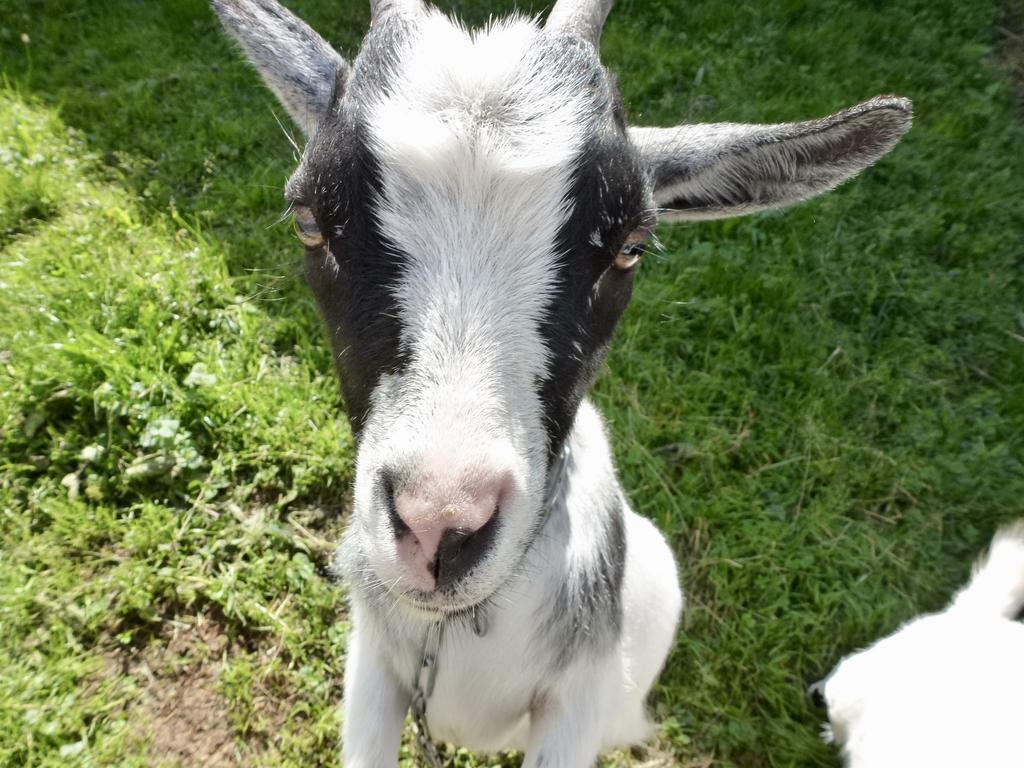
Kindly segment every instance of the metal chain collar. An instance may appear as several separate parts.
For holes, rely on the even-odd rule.
[[[437,673],[440,646],[445,624],[443,620],[438,620],[429,626],[426,634],[420,665],[416,677],[411,707],[416,739],[420,754],[430,768],[442,768],[437,749],[430,733],[426,718],[426,709],[427,701],[432,694]]]
[[[417,746],[421,757],[429,768],[442,768],[442,762],[430,732],[426,717],[427,702],[433,692],[438,670],[439,655],[446,623],[443,617],[434,622],[428,627],[424,641],[420,664],[414,681],[412,701],[410,706]],[[540,528],[544,527],[557,500],[561,496],[569,462],[570,450],[567,442],[552,473],[542,512]],[[483,638],[488,628],[488,622],[485,607],[474,607],[472,617],[473,632]]]

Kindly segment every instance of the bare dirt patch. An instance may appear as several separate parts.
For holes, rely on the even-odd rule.
[[[129,718],[138,740],[148,743],[148,752],[153,765],[180,768],[234,768],[245,764],[236,746],[235,737],[227,716],[228,705],[216,688],[223,655],[228,646],[228,637],[220,625],[209,618],[198,616],[185,621],[169,621],[161,634],[162,642],[154,642],[139,650],[111,654],[107,658],[119,673],[134,677],[140,689],[139,699],[129,709]]]

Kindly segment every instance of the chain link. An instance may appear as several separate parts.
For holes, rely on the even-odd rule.
[[[438,666],[438,659],[444,628],[444,622],[442,618],[431,624],[427,631],[424,643],[420,666],[417,673],[411,706],[412,714],[420,755],[430,768],[441,768],[441,763],[436,746],[431,736],[426,718],[427,701],[433,692]]]

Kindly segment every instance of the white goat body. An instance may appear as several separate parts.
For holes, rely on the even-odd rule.
[[[436,687],[429,701],[428,720],[434,736],[481,751],[516,749],[526,752],[526,766],[583,766],[592,764],[602,749],[642,742],[650,733],[643,702],[671,646],[682,602],[674,560],[662,536],[648,520],[613,502],[622,499],[599,414],[585,401],[579,412],[570,439],[570,462],[564,494],[514,575],[488,609],[488,631],[479,638],[468,621],[453,623],[445,632]],[[343,744],[346,766],[392,764],[383,757],[397,754],[399,738],[425,636],[435,616],[398,611],[381,611],[376,603],[367,604],[353,594],[354,630],[350,640]],[[566,590],[587,589],[601,557],[612,553],[602,552],[610,526],[609,509],[624,516],[625,573],[622,582],[622,632],[596,647],[567,647],[575,633],[609,634],[598,627],[567,627],[574,617],[556,615],[558,596]],[[611,620],[599,610],[585,615],[596,622]],[[349,564],[353,560],[343,548],[340,560]],[[574,604],[585,603],[589,596],[580,594]]]
[[[998,531],[987,554],[979,563],[970,582],[944,611],[915,619],[868,648],[846,657],[827,678],[813,687],[821,703],[827,705],[830,722],[825,737],[839,747],[849,768],[903,768],[914,765],[942,768],[981,766],[988,768],[1018,768],[1024,764],[1024,746],[1020,738],[1024,684],[1024,624],[1016,618],[1024,607],[1024,522]]]

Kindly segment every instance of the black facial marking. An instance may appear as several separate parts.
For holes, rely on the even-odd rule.
[[[597,377],[615,329],[632,295],[633,272],[613,269],[611,265],[626,236],[646,221],[647,190],[642,170],[618,123],[609,111],[604,124],[595,127],[581,153],[569,196],[575,203],[572,214],[559,232],[555,251],[564,255],[559,268],[559,281],[541,332],[552,357],[547,379],[540,386],[540,397],[545,409],[545,419],[551,456],[555,457],[571,427],[580,402]],[[609,93],[610,105],[616,104]]]
[[[364,102],[369,95],[379,93],[393,67],[392,58],[403,29],[390,23],[367,36],[346,90],[305,151],[302,164],[287,186],[289,199],[312,207],[326,246],[306,250],[305,275],[323,315],[335,357],[348,417],[357,440],[368,415],[371,395],[384,374],[401,372],[408,363],[399,342],[403,328],[393,290],[407,259],[381,232],[373,211],[373,201],[382,184],[378,159],[372,151],[364,118]]]

